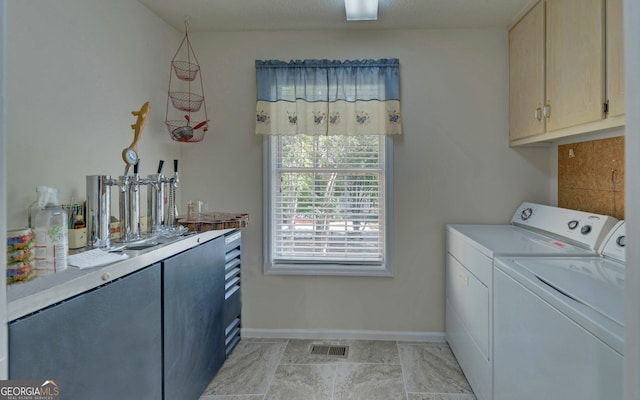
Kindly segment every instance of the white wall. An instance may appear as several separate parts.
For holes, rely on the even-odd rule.
[[[159,159],[171,160],[180,156],[180,144],[171,140],[164,125],[170,62],[183,36],[136,1],[122,0],[58,0],[54,1],[7,1],[7,40],[7,227],[12,228],[26,226],[28,205],[34,200],[36,185],[47,184],[60,188],[60,201],[67,202],[71,196],[84,201],[86,190],[85,176],[96,174],[123,175],[125,165],[121,157],[122,150],[130,145],[133,139],[131,124],[136,122],[130,111],[139,109],[145,101],[151,101],[151,115],[138,143],[142,174],[155,173]]]
[[[5,90],[6,84],[5,63],[6,57],[5,53],[6,45],[6,0],[0,0],[0,172],[0,213],[0,254],[6,253],[6,206],[1,206],[6,204],[6,136],[6,105]],[[6,322],[7,315],[6,302],[6,284],[0,283],[0,379],[4,380],[8,378],[8,350]],[[0,261],[0,276],[4,276],[6,272],[6,259],[4,256]]]
[[[422,30],[410,31],[198,33],[192,35],[192,43],[201,65],[211,127],[203,142],[183,148],[183,198],[208,201],[210,210],[251,213],[252,222],[243,232],[243,327],[252,330],[353,330],[419,332],[442,332],[444,328],[444,231],[445,223],[506,223],[522,200],[550,202],[551,149],[510,149],[507,144],[508,96],[507,28],[472,30]],[[401,63],[402,107],[405,134],[395,139],[394,166],[395,209],[394,244],[395,278],[264,276],[262,270],[262,137],[255,137],[255,59],[340,59],[385,58],[398,57]]]
[[[625,38],[634,38],[625,40],[625,69],[626,123],[627,133],[625,139],[625,158],[626,162],[625,187],[625,207],[628,241],[631,245],[627,247],[627,264],[625,292],[625,400],[636,400],[640,398],[640,338],[640,316],[638,312],[640,304],[640,272],[638,268],[640,264],[640,250],[638,246],[640,235],[640,211],[636,205],[640,203],[640,174],[636,172],[640,170],[640,115],[640,77],[638,73],[640,69],[640,43],[637,39],[640,35],[640,3],[636,0],[624,0],[624,14]]]

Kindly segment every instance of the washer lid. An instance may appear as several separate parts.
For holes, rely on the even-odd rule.
[[[615,261],[602,258],[567,258],[563,259],[515,259],[516,263],[531,272],[543,283],[570,298],[596,311],[600,314],[614,321],[620,326],[624,326],[624,294],[625,272],[623,264]]]
[[[489,257],[504,255],[538,255],[561,256],[595,256],[596,252],[582,248],[566,242],[519,227],[511,225],[467,225],[451,224],[446,226],[450,232],[458,235]]]

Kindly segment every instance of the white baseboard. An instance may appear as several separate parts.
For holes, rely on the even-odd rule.
[[[389,340],[419,342],[445,342],[445,332],[415,332],[393,331],[346,330],[312,330],[290,329],[263,329],[241,328],[241,338],[285,339],[337,339],[360,340]]]

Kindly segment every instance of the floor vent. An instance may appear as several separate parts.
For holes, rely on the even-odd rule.
[[[310,354],[315,355],[321,355],[334,357],[347,358],[348,356],[348,346],[326,345],[312,345],[310,349]]]

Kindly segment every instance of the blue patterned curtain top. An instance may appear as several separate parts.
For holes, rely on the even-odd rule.
[[[303,134],[316,135],[356,135],[373,134],[378,135],[402,133],[400,104],[399,59],[381,59],[379,60],[350,60],[346,61],[328,60],[293,60],[289,62],[273,60],[255,62],[257,91],[256,126],[256,134],[285,135]]]

